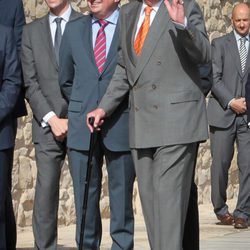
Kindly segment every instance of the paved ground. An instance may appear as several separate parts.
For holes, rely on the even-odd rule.
[[[237,230],[230,226],[226,226],[216,225],[217,221],[212,211],[212,206],[209,204],[205,205],[200,205],[199,209],[200,209],[201,246],[201,250],[250,250],[250,229],[244,230]],[[65,227],[60,227],[59,229],[58,250],[76,250],[74,239],[75,225]],[[136,219],[135,232],[135,250],[149,250],[145,228],[144,223],[142,219]],[[18,241],[17,245],[19,250],[33,250],[33,237],[31,228],[26,228],[23,230],[18,229]],[[109,250],[111,244],[110,239],[108,233],[109,224],[109,220],[103,220],[104,230],[101,250]],[[234,207],[235,201],[231,201],[229,204],[229,207]]]

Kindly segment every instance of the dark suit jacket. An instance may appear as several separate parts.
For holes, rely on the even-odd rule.
[[[25,87],[25,95],[30,105],[33,112],[33,124],[32,128],[33,142],[45,142],[54,140],[53,135],[51,132],[50,127],[42,128],[41,123],[44,116],[50,111],[54,111],[58,117],[63,118],[67,117],[67,109],[68,105],[61,93],[58,81],[58,67],[51,37],[49,22],[49,14],[28,24],[24,28],[22,37],[21,54],[21,58]],[[81,15],[73,10],[69,19],[73,19]]]
[[[16,130],[16,120],[13,111],[20,91],[21,83],[21,68],[20,63],[18,59],[17,51],[14,36],[12,30],[4,26],[0,25],[0,82],[0,150],[10,148],[14,146]]]
[[[250,52],[248,55],[244,73],[242,73],[239,53],[236,40],[233,32],[215,39],[212,42],[212,51],[213,73],[213,85],[211,90],[212,94],[210,97],[208,105],[208,117],[209,125],[221,128],[228,128],[234,121],[236,117],[236,113],[227,107],[230,100],[238,97],[245,96],[245,86],[250,69]],[[247,119],[245,114],[243,119]]]
[[[23,27],[25,24],[25,18],[24,13],[23,4],[22,0],[0,0],[0,24],[9,27],[13,29],[17,48],[19,55],[21,44],[21,38]],[[23,88],[22,88],[19,95],[14,111],[14,116],[19,117],[23,116],[27,114],[27,112],[24,100],[24,92]]]
[[[59,82],[64,94],[69,102],[68,116],[69,120],[68,142],[68,147],[80,150],[88,150],[90,133],[85,122],[87,113],[96,108],[100,100],[104,94],[111,79],[114,72],[117,61],[118,33],[118,27],[116,29],[103,71],[100,75],[98,71],[94,58],[92,40],[92,25],[91,16],[84,16],[76,20],[69,22],[65,31],[60,51],[60,61]],[[128,103],[126,97],[113,115],[105,120],[101,130],[101,134],[104,144],[109,150],[116,151],[129,151],[128,134]]]

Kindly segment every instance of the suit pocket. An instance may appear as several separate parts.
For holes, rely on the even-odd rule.
[[[183,92],[175,93],[171,94],[170,99],[170,103],[172,104],[176,104],[180,103],[189,102],[199,101],[201,97],[201,92],[195,91],[197,92],[190,91],[187,91]]]
[[[68,107],[68,111],[77,113],[81,112],[82,108],[82,102],[78,101],[73,101],[71,100]]]

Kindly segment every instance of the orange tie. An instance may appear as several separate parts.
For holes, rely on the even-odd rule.
[[[148,6],[144,9],[145,15],[145,17],[143,22],[140,28],[134,43],[134,48],[137,55],[139,56],[141,53],[142,48],[146,37],[150,27],[150,14],[153,9],[152,7]]]

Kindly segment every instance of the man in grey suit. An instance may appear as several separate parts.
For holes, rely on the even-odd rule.
[[[117,26],[119,14],[119,0],[105,0],[99,1],[87,0],[91,11],[91,15],[85,16],[71,22],[67,25],[61,45],[59,79],[60,86],[69,103],[68,113],[69,127],[67,145],[69,149],[69,157],[71,174],[73,179],[77,219],[76,242],[79,244],[84,188],[84,182],[86,174],[90,136],[90,132],[84,121],[87,113],[96,108],[105,92],[114,72],[117,61],[118,36],[119,30]],[[128,140],[128,98],[126,97],[111,117],[107,118],[102,130],[98,135],[94,151],[94,159],[89,191],[89,196],[85,227],[84,249],[93,250],[100,249],[102,228],[99,202],[101,193],[103,157],[105,157],[107,166],[111,216],[110,233],[112,240],[112,250],[124,249],[129,250],[133,249],[134,221],[132,201],[133,187],[135,172]]]
[[[80,14],[73,11],[67,0],[45,0],[50,10],[47,15],[25,26],[23,32],[21,50],[21,58],[26,92],[25,94],[33,113],[33,121],[32,125],[33,141],[35,148],[35,153],[37,168],[37,176],[33,215],[33,229],[35,240],[35,249],[56,249],[57,241],[57,214],[59,199],[59,183],[61,170],[66,154],[66,142],[65,140],[67,132],[67,103],[61,93],[58,81],[58,59],[60,42],[67,20],[77,18]]]
[[[87,115],[87,119],[92,116],[95,118],[95,127],[105,124],[104,117],[109,117],[129,92],[129,139],[138,179],[139,189],[150,245],[153,250],[181,250],[184,226],[197,147],[197,142],[207,139],[208,135],[205,101],[200,80],[198,63],[202,64],[210,61],[210,46],[206,33],[202,14],[196,2],[192,0],[184,1],[175,0],[171,1],[146,0],[142,2],[136,1],[121,8],[120,17],[121,30],[118,63],[114,75],[105,95],[99,104],[99,108]],[[144,33],[150,25],[147,35]],[[94,129],[88,124],[91,131]]]
[[[250,213],[250,131],[247,127],[246,107],[245,96],[245,86],[250,67],[250,56],[248,52],[249,46],[250,11],[249,7],[246,3],[242,3],[235,6],[232,13],[232,23],[234,30],[230,33],[212,41],[213,77],[212,95],[210,97],[208,105],[208,117],[210,128],[212,163],[211,170],[212,202],[214,207],[214,211],[221,223],[231,225],[235,223],[234,227],[240,229],[248,227],[247,221]],[[238,151],[237,161],[239,169],[239,190],[238,201],[233,216],[229,213],[226,201],[226,191],[228,180],[228,172],[234,152],[234,144],[235,140],[237,145]]]

